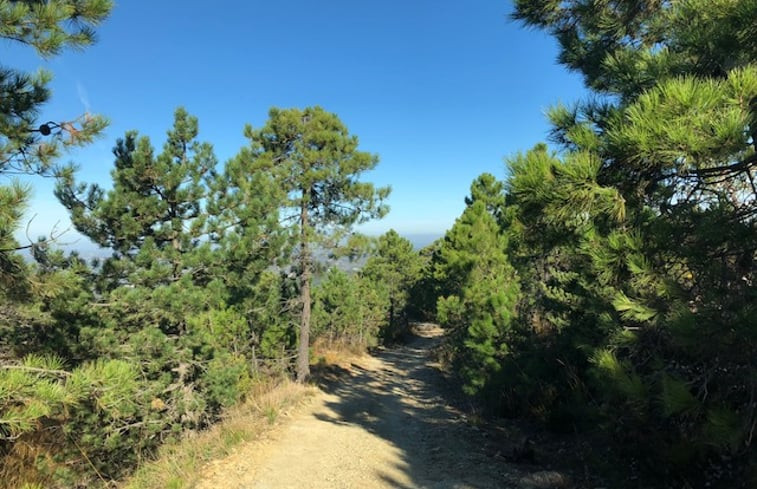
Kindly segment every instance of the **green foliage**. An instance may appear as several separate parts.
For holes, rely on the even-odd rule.
[[[83,48],[92,44],[95,38],[95,31],[92,29],[105,19],[113,8],[113,2],[109,0],[53,0],[41,3],[33,0],[0,2],[0,37],[16,41],[33,46],[41,55],[48,56],[58,54],[65,47]]]
[[[556,152],[543,144],[509,159],[505,182],[485,173],[473,182],[466,209],[443,239],[419,253],[393,230],[378,239],[362,270],[352,274],[333,268],[317,280],[316,256],[337,250],[353,257],[367,240],[350,234],[354,225],[385,215],[388,190],[360,180],[377,163],[337,117],[319,108],[272,110],[264,127],[244,130],[250,143],[220,169],[210,144],[199,141],[199,121],[180,108],[160,153],[134,130],[116,143],[112,189],[77,182],[72,169],[56,163],[65,148],[89,143],[104,127],[104,119],[87,115],[70,121],[39,124],[36,114],[49,97],[49,74],[0,70],[0,177],[16,173],[59,177],[56,195],[70,211],[76,229],[113,254],[93,264],[51,249],[49,240],[22,246],[12,237],[22,221],[30,189],[15,181],[0,187],[0,455],[3,479],[19,460],[31,469],[29,483],[53,487],[89,486],[122,476],[186,429],[203,429],[248,395],[253,379],[266,369],[287,370],[291,350],[298,345],[298,380],[307,377],[310,326],[316,339],[365,347],[400,335],[410,315],[437,318],[449,331],[447,348],[468,392],[502,413],[531,415],[562,431],[591,430],[615,441],[627,458],[644,469],[645,487],[744,487],[754,480],[757,380],[757,275],[757,37],[755,0],[606,1],[584,0],[517,0],[515,18],[553,33],[560,45],[560,62],[583,75],[595,98],[569,106],[557,106],[549,112]],[[32,46],[43,57],[90,44],[113,4],[106,0],[0,1],[0,37]],[[28,247],[36,263],[25,263],[16,252]]]
[[[693,413],[699,406],[697,399],[691,392],[689,387],[686,383],[679,379],[674,378],[668,375],[663,375],[661,385],[662,389],[660,397],[660,403],[663,410],[663,414],[667,417],[682,414]]]
[[[210,407],[217,410],[230,407],[240,401],[249,390],[252,382],[249,370],[249,360],[242,355],[224,352],[215,356],[208,362],[206,371],[202,376],[200,388],[204,393]]]
[[[124,476],[165,442],[179,438],[186,429],[203,429],[249,393],[254,379],[267,369],[284,370],[297,339],[293,321],[306,318],[314,253],[342,243],[353,225],[387,213],[383,201],[390,191],[360,181],[361,174],[377,165],[377,157],[358,150],[358,143],[336,116],[317,108],[271,111],[269,123],[258,131],[245,130],[251,142],[220,169],[210,144],[199,140],[199,121],[179,108],[161,150],[134,130],[115,143],[112,185],[87,185],[76,180],[73,167],[56,163],[64,149],[89,143],[105,127],[105,119],[87,114],[71,121],[38,123],[36,114],[50,97],[47,72],[30,75],[3,67],[0,72],[0,175],[25,174],[57,177],[56,196],[68,209],[76,229],[112,254],[89,265],[74,253],[68,256],[49,247],[56,237],[22,246],[12,237],[22,223],[30,188],[15,181],[0,187],[0,456],[0,479],[54,487],[92,486]],[[66,47],[82,48],[94,42],[94,28],[107,17],[113,3],[107,0],[0,1],[0,37],[32,46],[41,56],[53,56]],[[322,303],[323,330],[364,346],[376,343],[391,303],[402,309],[408,278],[380,261],[373,266],[375,280],[387,280],[388,290],[361,276],[327,280]],[[406,243],[396,237],[380,250],[384,261],[393,259],[394,247],[407,254]],[[28,247],[36,263],[26,263],[17,252]],[[412,272],[412,248],[403,264]],[[291,263],[295,245],[300,256]],[[307,336],[299,342],[307,350]]]
[[[313,322],[313,334],[316,339],[322,338],[328,345],[343,344],[363,348],[377,345],[381,328],[386,326],[386,305],[388,298],[385,291],[375,287],[375,283],[357,274],[349,274],[337,268],[330,268],[322,282],[314,289]]]
[[[272,176],[272,185],[281,190],[283,199],[281,204],[283,217],[288,222],[293,242],[298,247],[297,268],[299,283],[301,312],[298,344],[297,378],[301,383],[309,374],[309,352],[311,301],[311,279],[313,272],[313,251],[315,247],[327,250],[341,243],[354,225],[385,215],[389,208],[382,202],[390,193],[390,188],[376,188],[370,183],[359,181],[361,174],[375,167],[379,159],[374,155],[358,150],[358,138],[350,134],[338,117],[316,106],[302,110],[296,109],[283,110],[274,108],[269,113],[269,119],[263,128],[255,130],[248,126],[245,132],[251,143],[249,151],[255,171],[267,173]]]
[[[457,348],[456,358],[465,383],[465,389],[470,393],[478,393],[495,381],[494,377],[499,373],[502,359],[507,355],[511,323],[515,315],[515,305],[519,290],[517,275],[505,255],[506,239],[484,200],[471,198],[467,209],[448,232],[434,260],[434,275],[439,284],[439,290],[449,292],[440,296],[437,306],[438,319],[442,325],[451,329],[450,335]],[[473,189],[478,188],[474,182]]]
[[[63,370],[62,362],[59,358],[30,355],[17,365],[5,365],[0,372],[0,434],[6,442],[18,439],[28,443],[40,429],[61,430],[74,444],[62,444],[56,447],[57,456],[67,459],[84,446],[104,471],[109,465],[109,457],[118,456],[117,451],[123,456],[131,450],[122,444],[122,439],[139,414],[140,385],[137,380],[138,372],[135,366],[120,360],[100,360],[82,365],[70,372]],[[97,453],[108,454],[102,459]]]
[[[304,207],[309,218],[307,223],[298,222],[298,232],[305,232],[310,244],[341,240],[343,233],[337,233],[340,229],[348,231],[351,226],[385,214],[389,210],[382,202],[389,194],[389,188],[375,189],[372,184],[358,181],[361,174],[375,167],[379,159],[374,155],[358,150],[358,138],[350,134],[338,117],[318,107],[301,110],[293,109],[286,110],[270,109],[268,122],[262,129],[254,130],[248,126],[244,132],[250,140],[255,169],[272,174],[274,179],[286,193],[284,209],[299,215]]]
[[[549,112],[558,153],[542,145],[508,160],[508,178],[502,183],[485,174],[474,181],[468,207],[439,245],[433,248],[417,297],[437,297],[437,318],[451,329],[450,347],[470,393],[475,393],[500,412],[535,416],[559,431],[591,430],[615,439],[620,450],[644,469],[644,487],[747,487],[757,459],[752,434],[757,411],[754,359],[757,352],[755,312],[757,169],[757,83],[754,18],[757,2],[745,0],[657,2],[524,0],[516,2],[515,18],[553,33],[560,45],[560,62],[583,75],[595,98],[569,106],[558,106]]]
[[[42,71],[32,75],[7,67],[0,67],[0,176],[27,174],[50,176],[70,175],[74,168],[55,165],[64,149],[89,144],[107,124],[104,118],[87,114],[69,121],[47,122],[40,125],[37,119],[41,107],[50,99],[51,93],[47,86],[51,78],[49,73]],[[66,47],[82,48],[94,42],[94,28],[107,17],[113,5],[110,0],[88,0],[84,1],[57,0],[48,2],[26,1],[0,1],[0,38],[28,45],[44,56],[59,54]],[[0,305],[9,299],[14,301],[31,292],[26,280],[28,271],[17,251],[27,248],[40,253],[48,246],[45,241],[21,246],[12,236],[21,223],[30,189],[12,180],[10,185],[0,185],[0,291]]]
[[[31,248],[36,264],[28,265],[11,253],[2,253],[0,280],[9,286],[0,298],[1,345],[9,361],[0,366],[0,459],[25,467],[28,482],[41,482],[51,487],[92,486],[122,477],[154,453],[161,444],[180,438],[185,430],[203,429],[248,395],[256,377],[287,372],[297,335],[293,324],[303,313],[302,289],[309,286],[313,251],[341,243],[350,226],[387,212],[381,201],[389,191],[359,182],[358,175],[376,164],[376,157],[357,150],[357,141],[334,116],[319,109],[271,112],[271,123],[259,131],[247,130],[252,142],[220,169],[210,144],[199,141],[199,122],[179,108],[161,151],[156,151],[149,139],[132,130],[115,144],[111,189],[77,182],[72,172],[61,172],[55,194],[70,211],[75,228],[112,254],[89,265],[74,254],[67,256],[42,245]],[[393,302],[403,308],[415,256],[409,243],[393,234],[379,241],[371,277],[330,274],[316,295],[316,329],[321,336],[363,347],[377,343]],[[18,185],[0,189],[0,199],[9,204],[0,211],[0,239],[10,252],[16,247],[11,234],[19,219],[28,190]],[[274,142],[277,130],[283,138],[298,137],[297,151],[288,150],[289,141]],[[293,116],[301,125],[294,134],[287,132]],[[292,263],[294,245],[301,253]]]
[[[34,429],[39,419],[50,415],[61,408],[65,401],[71,401],[64,388],[63,377],[68,373],[61,370],[63,364],[59,358],[27,355],[19,365],[5,366],[0,371],[0,434],[4,438],[12,438]]]
[[[70,175],[74,168],[55,166],[64,149],[89,144],[107,124],[104,118],[88,115],[69,121],[49,122],[39,125],[38,114],[51,95],[47,85],[51,78],[51,74],[41,71],[33,76],[8,67],[0,67],[0,176],[23,174],[35,174],[49,176]],[[0,38],[28,45],[44,56],[53,56],[66,47],[85,47],[94,41],[94,28],[107,17],[112,7],[111,0],[87,0],[83,1],[61,0],[42,2],[28,1],[0,1]],[[12,180],[10,185],[0,185],[0,283],[2,292],[0,302],[10,298],[20,299],[19,294],[29,292],[25,279],[27,270],[16,251],[28,247],[35,251],[45,249],[45,241],[22,246],[15,241],[13,234],[21,223],[30,189]]]
[[[70,121],[48,122],[38,126],[37,116],[41,106],[48,101],[51,95],[47,85],[51,78],[49,73],[41,71],[33,76],[10,68],[0,67],[0,92],[2,96],[0,109],[0,173],[11,172],[30,173],[46,175],[63,173],[64,169],[54,167],[55,161],[60,155],[63,148],[87,144],[103,129],[105,122],[103,118],[87,115]],[[113,6],[111,0],[54,0],[45,2],[25,1],[0,1],[0,38],[29,45],[40,55],[49,56],[58,54],[66,47],[81,48],[93,44],[95,35],[94,28],[108,16]]]
[[[465,202],[467,206],[471,206],[477,201],[482,201],[485,205],[488,212],[502,225],[503,221],[506,203],[505,202],[504,184],[491,174],[485,173],[475,179],[471,186],[471,195],[465,198]]]
[[[381,336],[388,341],[395,340],[406,331],[409,313],[409,293],[419,279],[422,265],[422,258],[414,249],[410,241],[402,237],[395,230],[391,230],[379,237],[372,256],[366,261],[361,273],[362,277],[368,281],[370,289],[374,290],[379,296],[384,298],[384,311],[385,322],[382,326]]]
[[[26,307],[16,306],[10,320],[0,320],[8,347],[16,357],[30,351],[29,360],[0,371],[0,416],[4,437],[0,446],[0,456],[14,457],[20,442],[35,448],[51,442],[56,450],[26,462],[32,475],[50,485],[67,486],[121,478],[166,441],[179,437],[184,429],[201,429],[219,418],[222,411],[243,399],[267,361],[285,356],[294,339],[285,303],[288,297],[282,276],[271,268],[283,253],[284,235],[277,220],[281,196],[264,190],[271,185],[267,174],[252,171],[244,154],[231,160],[220,173],[210,144],[198,142],[199,121],[180,108],[161,152],[156,153],[149,140],[132,131],[116,143],[112,190],[76,182],[73,175],[63,175],[55,192],[70,211],[76,229],[113,253],[107,259],[90,267],[77,257],[41,248],[34,250],[34,287],[22,292],[33,295],[35,301]],[[60,365],[44,359],[66,359]]]
[[[418,264],[419,268],[418,275],[411,286],[408,291],[408,303],[407,310],[408,316],[421,321],[436,321],[436,311],[437,301],[439,293],[438,289],[440,285],[434,276],[433,271],[434,263],[433,258],[438,255],[442,240],[438,239],[433,243],[418,251]]]
[[[14,253],[19,246],[13,235],[14,231],[18,228],[25,211],[30,191],[29,187],[23,186],[17,181],[8,186],[0,186],[0,284],[7,298],[19,298],[28,286],[24,278],[26,268],[20,255]]]
[[[60,423],[84,402],[92,401],[110,419],[117,415],[114,394],[118,389],[130,387],[129,377],[116,375],[124,365],[105,361],[97,367],[87,363],[68,371],[75,338],[68,336],[68,323],[56,321],[64,316],[76,322],[81,304],[78,277],[81,272],[78,260],[73,256],[64,267],[61,253],[51,251],[49,245],[58,237],[54,230],[50,239],[21,245],[12,237],[22,223],[30,188],[11,179],[9,184],[0,185],[0,458],[11,456],[17,447],[30,446],[30,438],[55,437]],[[35,175],[71,178],[73,166],[60,166],[57,161],[66,149],[89,144],[107,124],[104,118],[87,114],[77,118],[40,123],[38,116],[42,106],[50,100],[49,82],[52,74],[42,71],[32,75],[7,67],[0,67],[0,176]],[[46,2],[28,1],[0,1],[0,38],[32,47],[38,54],[48,57],[58,54],[65,48],[83,48],[93,43],[96,27],[107,17],[114,4],[108,0],[54,0]],[[27,248],[40,264],[36,267],[26,263],[17,252]],[[63,313],[61,306],[66,299],[72,299],[67,312]],[[85,375],[94,384],[86,387],[79,380]]]
[[[81,232],[100,245],[114,250],[114,258],[103,266],[113,271],[115,282],[128,275],[130,282],[148,285],[156,285],[179,280],[193,263],[187,263],[190,249],[198,247],[197,239],[204,234],[205,220],[201,202],[208,194],[203,180],[216,165],[211,145],[197,141],[198,121],[182,109],[175,112],[174,128],[170,131],[162,152],[156,156],[148,138],[131,131],[117,142],[114,152],[113,189],[105,193],[100,186],[77,184],[71,178],[61,182],[55,194],[71,212],[73,225]]]

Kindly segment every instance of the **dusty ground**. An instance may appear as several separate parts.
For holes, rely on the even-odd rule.
[[[461,412],[448,404],[443,379],[428,354],[430,348],[439,341],[441,331],[433,325],[421,325],[416,331],[417,337],[406,346],[381,352],[353,363],[336,381],[325,383],[321,392],[265,439],[245,445],[227,459],[212,463],[200,488],[259,489],[330,489],[389,488],[412,489],[550,488],[567,487],[565,479],[559,474],[528,465],[512,463],[488,442],[486,431],[471,426]]]

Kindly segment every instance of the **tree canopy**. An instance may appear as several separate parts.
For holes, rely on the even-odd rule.
[[[314,247],[326,248],[336,246],[346,237],[352,226],[385,215],[389,208],[381,202],[389,195],[390,188],[376,188],[370,183],[359,181],[361,174],[375,167],[378,162],[377,156],[358,150],[358,138],[350,134],[338,117],[318,107],[303,109],[271,109],[268,122],[260,130],[246,129],[255,155],[256,169],[273,174],[273,183],[283,190],[285,197],[282,203],[283,216],[292,231],[299,253],[297,260],[301,306],[297,378],[302,382],[309,374],[309,348],[311,301],[310,293]]]

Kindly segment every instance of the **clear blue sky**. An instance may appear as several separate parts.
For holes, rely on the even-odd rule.
[[[548,128],[543,112],[554,103],[575,101],[584,94],[580,78],[556,64],[556,44],[549,36],[508,20],[513,6],[506,0],[438,0],[330,1],[294,0],[227,2],[121,0],[99,32],[99,43],[83,52],[68,52],[45,63],[30,50],[5,43],[3,63],[28,70],[44,66],[54,73],[53,98],[42,118],[57,120],[72,118],[87,110],[106,115],[112,122],[101,141],[68,157],[80,165],[79,179],[108,185],[115,139],[131,128],[148,135],[159,149],[176,107],[182,105],[199,118],[201,139],[211,142],[223,162],[244,145],[243,124],[262,125],[271,106],[292,107],[319,105],[339,115],[350,130],[360,138],[362,150],[380,154],[379,167],[364,177],[380,185],[392,185],[391,212],[384,220],[366,225],[362,230],[374,234],[393,228],[404,234],[442,234],[462,211],[470,182],[483,171],[505,177],[503,158],[545,139]],[[54,200],[51,183],[34,178],[35,195],[29,212],[38,214],[31,227],[31,235],[46,234],[57,220],[66,223],[66,211]]]

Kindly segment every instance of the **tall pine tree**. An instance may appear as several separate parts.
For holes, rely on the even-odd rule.
[[[375,188],[372,184],[358,180],[362,173],[375,167],[378,161],[377,156],[358,150],[358,137],[351,135],[337,116],[317,107],[303,109],[271,109],[267,124],[259,130],[248,128],[247,133],[256,156],[256,169],[269,171],[274,177],[274,184],[280,187],[286,194],[282,217],[294,234],[293,238],[299,249],[296,268],[299,278],[301,308],[297,368],[297,380],[303,382],[309,374],[309,347],[311,304],[311,284],[314,254],[342,242],[353,225],[384,216],[388,208],[382,203],[389,193],[389,188]]]

